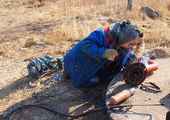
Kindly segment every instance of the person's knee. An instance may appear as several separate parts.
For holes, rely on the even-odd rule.
[[[89,79],[85,81],[83,85],[85,85],[83,86],[87,88],[94,87],[99,83],[99,78],[98,77],[94,77],[94,78]]]

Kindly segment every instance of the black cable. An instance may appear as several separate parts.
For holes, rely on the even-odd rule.
[[[105,110],[110,110],[114,108],[121,108],[126,107],[139,106],[164,106],[164,104],[138,104],[130,105],[126,104],[128,105],[119,105],[111,106],[107,108],[108,107],[100,108],[96,108],[92,110],[90,110],[86,112],[76,116],[77,117],[74,117],[70,120],[73,120],[79,117],[81,117],[91,113],[93,113]]]
[[[23,68],[21,71],[21,75],[24,77],[26,77],[23,73],[24,70],[28,68]]]
[[[12,114],[18,110],[25,108],[34,107],[35,107],[47,110],[47,111],[51,112],[56,115],[59,115],[57,114],[64,116],[73,118],[70,120],[73,120],[80,117],[84,116],[88,114],[93,113],[104,110],[109,110],[115,108],[131,107],[134,106],[162,106],[165,104],[145,104],[141,105],[143,104],[139,105],[141,104],[131,105],[118,105],[112,106],[108,108],[107,107],[101,108],[97,108],[86,112],[78,115],[76,116],[71,115],[58,112],[52,108],[46,107],[39,104],[32,104],[28,105],[25,105],[15,108],[9,112],[4,116],[3,120],[5,120],[9,119],[9,118]]]
[[[77,117],[75,116],[74,116],[62,113],[58,112],[50,107],[51,108],[47,107],[37,104],[31,104],[29,105],[25,105],[17,107],[13,109],[4,116],[3,120],[5,120],[9,119],[10,116],[15,112],[21,109],[26,108],[35,107],[43,109],[48,111],[56,115],[58,115],[58,114],[63,116],[70,117]]]
[[[21,109],[26,108],[35,107],[43,109],[48,111],[56,115],[59,115],[57,114],[67,117],[71,117],[72,119],[70,120],[73,120],[80,117],[84,116],[90,113],[99,112],[97,111],[107,110],[106,106],[105,108],[97,108],[86,112],[76,116],[71,115],[58,112],[55,110],[51,108],[47,107],[37,104],[31,104],[29,105],[24,105],[13,109],[8,113],[4,116],[3,120],[5,120],[9,119],[10,116],[15,112]],[[114,106],[111,108],[110,109],[119,107],[121,106]]]

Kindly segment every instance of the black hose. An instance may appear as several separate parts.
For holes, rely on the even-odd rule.
[[[21,109],[26,108],[35,107],[43,109],[48,111],[56,115],[59,115],[57,114],[67,117],[71,117],[72,119],[71,120],[84,116],[88,114],[104,110],[107,110],[109,108],[103,107],[105,108],[97,108],[86,112],[76,116],[71,115],[58,112],[55,110],[51,108],[47,107],[37,104],[32,104],[28,105],[24,105],[19,107],[17,107],[13,109],[8,113],[4,116],[3,120],[5,120],[9,119],[10,116],[15,112]],[[113,106],[110,108],[109,109],[116,108],[120,108],[120,106]]]
[[[31,104],[29,105],[25,105],[17,107],[13,109],[4,116],[3,120],[5,120],[9,119],[10,116],[15,112],[21,109],[26,108],[35,107],[43,109],[48,111],[56,115],[58,115],[58,114],[63,116],[70,117],[77,117],[75,116],[74,116],[62,113],[58,112],[55,110],[51,108],[47,107],[37,104]]]
[[[76,116],[71,115],[58,112],[52,108],[46,107],[39,104],[31,104],[29,105],[25,105],[15,108],[8,113],[4,116],[3,120],[5,120],[9,119],[9,118],[12,114],[18,110],[25,108],[34,107],[35,107],[39,108],[44,109],[56,115],[59,115],[57,114],[67,117],[71,117],[72,119],[70,120],[73,120],[80,117],[87,115],[91,113],[94,113],[99,111],[108,110],[115,108],[131,107],[134,106],[164,106],[164,104],[145,104],[141,105],[143,104],[129,105],[118,105],[112,106],[108,108],[107,107],[101,108],[97,108],[86,112],[78,115]]]

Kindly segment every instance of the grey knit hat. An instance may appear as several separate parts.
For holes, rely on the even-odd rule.
[[[134,25],[131,24],[129,20],[124,20],[120,22],[115,24],[111,31],[112,33],[110,37],[112,39],[116,39],[119,45],[124,43],[127,42],[128,42],[137,38],[138,37],[142,38],[143,37],[143,33],[140,32],[138,28]]]

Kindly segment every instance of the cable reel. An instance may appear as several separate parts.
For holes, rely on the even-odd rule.
[[[124,69],[124,79],[126,83],[131,85],[136,86],[142,83],[145,79],[147,74],[147,70],[146,66],[142,63],[133,63],[129,65]]]

